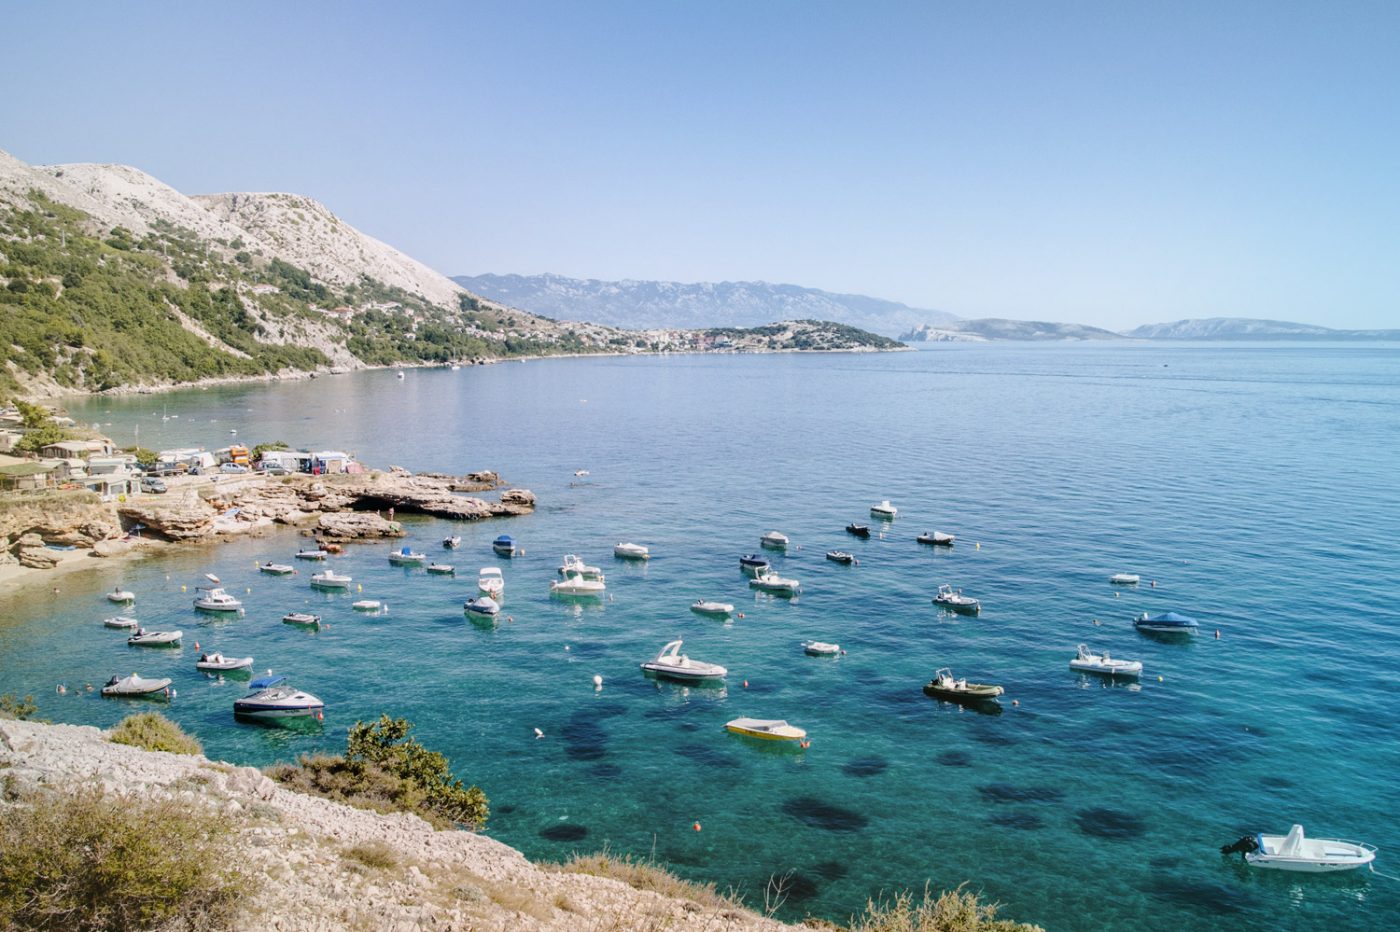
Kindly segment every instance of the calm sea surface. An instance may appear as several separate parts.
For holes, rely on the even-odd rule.
[[[784,916],[844,918],[882,891],[973,882],[1012,917],[1068,929],[1374,929],[1400,917],[1400,883],[1366,874],[1318,878],[1246,869],[1215,850],[1248,830],[1286,831],[1289,825],[1379,845],[1381,869],[1400,875],[1400,656],[1396,595],[1400,556],[1400,349],[1392,346],[1051,346],[955,346],[892,355],[718,356],[543,361],[450,371],[377,372],[299,382],[81,402],[72,414],[149,447],[271,440],[352,451],[370,464],[458,472],[491,467],[540,496],[534,516],[467,526],[410,517],[408,542],[438,557],[447,531],[463,534],[456,580],[388,566],[388,545],[353,546],[333,564],[364,587],[341,596],[312,593],[307,577],[260,577],[254,561],[290,558],[298,539],[288,533],[65,578],[59,597],[41,589],[6,604],[0,624],[0,691],[34,692],[51,720],[107,726],[142,706],[54,690],[133,671],[176,679],[168,714],[199,736],[211,756],[260,765],[342,745],[346,726],[384,712],[404,717],[492,800],[491,834],[539,859],[607,847],[664,860],[685,876],[739,889],[760,909],[769,877],[788,875]],[[243,688],[196,673],[194,641],[291,675],[328,704],[323,730],[305,733],[234,723],[230,705]],[[794,601],[753,595],[736,563],[771,528],[789,533],[795,548],[774,562],[804,585]],[[730,667],[726,688],[689,688],[646,680],[637,665],[677,636],[692,656]],[[134,590],[143,624],[186,631],[183,650],[140,651],[100,624],[115,582]],[[920,687],[940,667],[1008,688],[998,716],[927,700]],[[610,598],[591,607],[550,599],[547,586],[566,551],[606,568]],[[787,719],[810,730],[809,750],[755,747],[721,728],[738,715]],[[1080,642],[1147,665],[1140,686],[1074,675],[1066,665]],[[492,629],[462,615],[479,567],[503,566],[508,618]],[[248,603],[246,617],[222,621],[196,615],[189,601],[202,572],[215,572]],[[1146,639],[1130,626],[1133,614],[1171,609],[1200,618],[1203,636],[1183,645]],[[946,581],[983,600],[980,618],[943,616],[929,598]],[[900,511],[879,537],[858,542],[842,529],[887,497]],[[687,610],[699,596],[734,602],[744,617],[718,622]],[[321,612],[331,628],[308,634],[278,622],[292,608]],[[615,562],[610,547],[623,539],[651,546],[648,565]],[[837,641],[848,653],[834,660],[805,657],[801,640]],[[515,535],[526,555],[503,562],[488,547],[500,532]],[[916,545],[914,535],[934,528],[958,535],[951,551]],[[388,601],[385,618],[353,613],[358,596]],[[858,567],[826,562],[830,547],[854,550]],[[1140,587],[1110,587],[1113,572],[1141,573]]]

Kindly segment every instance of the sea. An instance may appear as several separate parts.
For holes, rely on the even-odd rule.
[[[413,721],[414,736],[490,797],[489,834],[542,861],[602,850],[655,861],[788,918],[848,919],[873,898],[969,885],[1011,917],[1056,930],[1379,929],[1400,921],[1400,881],[1366,871],[1316,877],[1250,868],[1217,849],[1249,832],[1306,832],[1376,844],[1380,871],[1400,876],[1400,616],[1400,346],[1377,344],[1055,344],[947,345],[891,354],[686,355],[535,360],[459,369],[413,369],[75,401],[69,413],[123,443],[162,448],[281,440],[300,448],[348,450],[369,466],[456,473],[490,468],[539,497],[534,515],[466,524],[400,514],[412,546],[458,567],[455,579],[388,564],[389,543],[350,546],[332,564],[356,583],[342,595],[310,590],[308,564],[286,579],[258,574],[258,561],[288,561],[303,540],[291,531],[94,569],[9,599],[0,618],[0,692],[33,693],[50,721],[110,726],[131,712],[157,707],[199,738],[211,757],[260,766],[343,747],[347,726],[385,714]],[[325,722],[305,730],[235,722],[231,706],[247,683],[195,672],[201,649],[253,658],[326,701]],[[135,614],[147,628],[184,630],[182,649],[134,649],[100,621],[114,612],[102,596],[117,583],[136,592]],[[687,686],[646,678],[638,665],[678,637],[689,656],[729,668],[722,686]],[[771,529],[791,537],[786,553],[767,551],[778,571],[802,582],[796,599],[755,593],[737,563]],[[996,708],[977,710],[928,699],[920,689],[939,668],[1006,688]],[[590,603],[550,597],[563,555],[576,554],[606,571],[607,598]],[[169,704],[106,700],[82,687],[132,672],[175,680]],[[784,719],[809,731],[810,747],[755,742],[724,731],[738,716]],[[493,626],[463,614],[481,566],[503,568],[506,606]],[[1115,682],[1069,670],[1078,644],[1146,665],[1138,682]],[[1167,610],[1198,618],[1200,636],[1175,643],[1137,633],[1133,616]],[[207,572],[247,602],[244,616],[198,615],[190,599]],[[930,600],[941,583],[980,599],[980,616],[948,615]],[[279,623],[288,610],[319,612],[330,626],[314,633]],[[649,562],[618,561],[611,548],[623,540],[650,547]],[[734,603],[728,620],[689,611],[700,597]],[[915,536],[936,530],[957,535],[952,548],[921,546]],[[839,643],[838,657],[806,656],[807,639]],[[497,558],[489,542],[507,532],[523,552]],[[353,612],[357,597],[388,603],[382,616]],[[869,507],[888,498],[899,516],[878,522]],[[846,534],[849,522],[872,524],[868,541]],[[826,560],[835,547],[855,553],[854,566]],[[1138,586],[1110,585],[1113,573],[1140,574]]]

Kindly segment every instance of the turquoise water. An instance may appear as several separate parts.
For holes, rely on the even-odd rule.
[[[53,689],[133,671],[176,678],[170,712],[217,757],[260,764],[343,745],[344,727],[384,711],[416,721],[419,736],[492,798],[491,834],[539,859],[604,847],[664,859],[685,875],[741,890],[759,907],[770,876],[791,873],[783,915],[843,918],[882,890],[973,882],[1015,916],[1056,929],[1379,928],[1400,911],[1400,883],[1370,876],[1310,878],[1247,870],[1215,850],[1248,830],[1286,830],[1289,824],[1379,845],[1381,869],[1400,874],[1400,796],[1394,586],[1400,574],[1400,351],[1388,346],[953,346],[897,355],[733,356],[559,360],[448,371],[374,372],[307,382],[83,402],[73,415],[148,446],[269,439],[352,450],[370,463],[459,472],[490,467],[540,496],[536,515],[472,526],[409,519],[410,542],[436,555],[450,526],[463,535],[456,581],[387,565],[387,545],[352,547],[333,564],[363,584],[363,594],[317,595],[305,580],[259,577],[255,560],[289,557],[298,541],[290,532],[65,579],[60,596],[41,589],[9,604],[0,631],[0,691],[34,691],[51,720],[111,725],[133,706]],[[324,729],[306,734],[234,723],[230,706],[240,687],[195,673],[193,640],[289,674],[328,703]],[[100,594],[119,580],[138,593],[137,614],[148,627],[181,626],[190,641],[181,651],[138,651],[98,623],[109,611]],[[794,601],[753,595],[736,564],[773,527],[801,546],[774,561],[805,588]],[[726,688],[688,688],[645,680],[636,665],[676,636],[692,656],[730,667]],[[1000,716],[929,701],[919,690],[938,666],[1007,686]],[[610,599],[591,607],[550,600],[547,584],[566,551],[606,568]],[[756,747],[721,730],[737,715],[786,718],[810,730],[807,751]],[[508,621],[481,627],[460,612],[480,565],[504,566]],[[1147,664],[1140,686],[1106,684],[1068,671],[1078,642]],[[1199,617],[1204,635],[1188,645],[1148,640],[1130,627],[1132,614],[1170,609]],[[188,600],[206,570],[247,599],[247,616],[224,621],[196,617]],[[857,541],[842,529],[885,497],[901,508],[881,539]],[[941,616],[928,599],[946,581],[983,600],[979,618]],[[687,610],[698,596],[735,602],[745,617],[715,622]],[[279,624],[281,613],[305,606],[325,615],[331,628],[312,634]],[[649,544],[655,557],[643,566],[613,560],[617,540]],[[838,641],[848,653],[832,661],[804,656],[805,638]],[[517,537],[526,555],[503,562],[488,547],[501,531]],[[953,550],[918,546],[913,536],[935,528],[959,535]],[[387,600],[387,617],[359,616],[348,607],[356,596]],[[832,546],[856,551],[860,566],[837,566],[822,557]],[[1140,572],[1143,586],[1111,588],[1108,575]]]

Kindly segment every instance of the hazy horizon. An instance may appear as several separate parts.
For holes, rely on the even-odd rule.
[[[0,67],[10,92],[0,104],[1,147],[30,164],[95,161],[129,163],[188,193],[280,190],[312,195],[354,225],[449,276],[540,269],[571,278],[697,282],[764,281],[874,297],[961,316],[1066,321],[1118,330],[1186,318],[1253,317],[1352,329],[1400,328],[1400,181],[1390,164],[1400,124],[1392,95],[1400,67],[1390,50],[1400,8],[1389,4],[1180,4],[1167,8],[1013,2],[990,7],[912,4],[612,4],[495,5],[249,4],[234,8],[27,4],[6,10],[13,41]]]

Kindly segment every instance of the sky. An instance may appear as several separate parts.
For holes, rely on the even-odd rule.
[[[577,278],[780,282],[886,298],[963,316],[1072,321],[1116,329],[1186,317],[1255,316],[1341,327],[1400,327],[1400,3],[1390,2],[850,2],[388,2],[94,3],[0,1],[5,37],[0,68],[0,148],[29,163],[112,162],[135,165],[184,192],[291,191],[316,197],[350,223],[447,274],[551,272]]]

